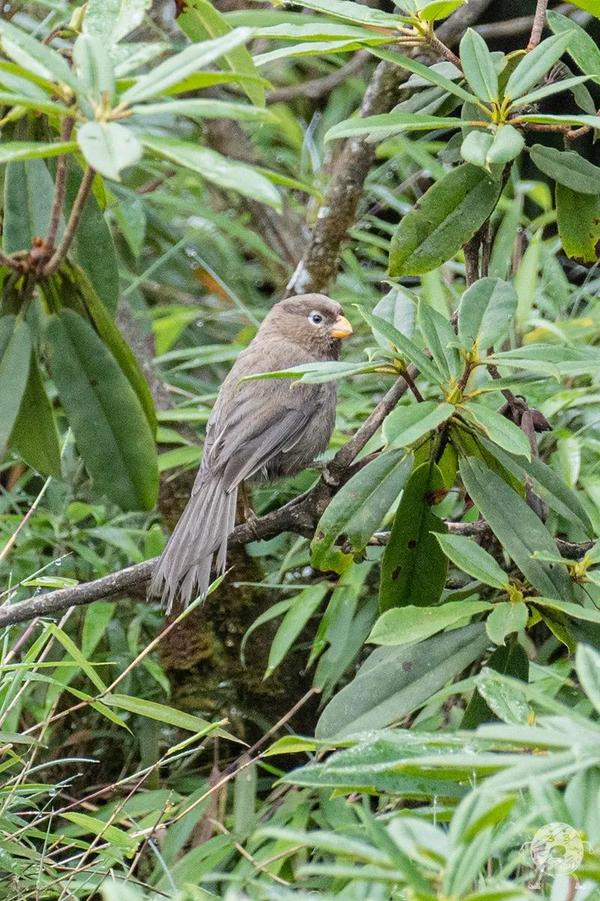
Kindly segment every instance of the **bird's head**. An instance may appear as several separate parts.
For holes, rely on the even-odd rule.
[[[290,297],[274,305],[264,322],[261,329],[306,347],[310,351],[331,358],[337,358],[340,341],[352,335],[353,331],[351,325],[344,315],[340,304],[323,294],[307,294]]]

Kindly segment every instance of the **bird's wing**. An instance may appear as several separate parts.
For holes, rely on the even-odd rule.
[[[321,393],[319,385],[294,384],[289,379],[263,380],[246,382],[240,381],[246,375],[286,368],[296,364],[288,349],[278,348],[267,356],[262,349],[255,353],[250,347],[238,359],[223,385],[208,424],[203,461],[194,490],[198,489],[206,472],[222,477],[228,490],[260,471],[277,453],[290,450],[301,437],[305,428],[318,408]]]

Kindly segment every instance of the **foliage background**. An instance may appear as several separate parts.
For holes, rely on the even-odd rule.
[[[3,608],[28,599],[41,605],[19,623],[2,619],[0,845],[0,897],[19,898],[327,898],[598,897],[600,836],[598,574],[600,415],[596,250],[600,173],[595,134],[600,54],[595,2],[554,5],[542,37],[555,42],[525,92],[548,88],[521,108],[522,123],[449,129],[448,116],[474,121],[449,81],[449,54],[460,52],[468,92],[493,101],[500,54],[506,54],[502,91],[546,3],[440,3],[431,13],[449,53],[435,44],[423,18],[417,56],[445,80],[432,85],[383,55],[415,48],[390,35],[392,4],[308,2],[293,9],[225,2],[87,4],[49,1],[5,6],[2,21],[3,295],[0,320],[1,506]],[[285,291],[326,290],[342,302],[357,331],[340,370],[338,420],[329,455],[340,492],[318,483],[297,520],[259,520],[265,541],[250,541],[242,525],[225,582],[178,624],[144,601],[144,577],[183,507],[202,449],[202,431],[221,380],[270,307]],[[492,199],[461,210],[427,262],[415,259],[426,238],[414,206],[436,184],[432,216],[454,209],[458,190],[447,179],[462,163]],[[267,515],[316,483],[315,471],[254,491],[256,511]],[[556,821],[570,828],[559,862],[531,854],[538,829]],[[86,164],[99,172],[69,248],[62,244]],[[50,231],[62,159],[54,148],[61,135],[70,154],[54,247],[37,240]],[[54,89],[75,71],[84,83],[73,133],[65,125],[71,94]],[[255,29],[217,58],[202,57],[207,41],[229,40],[230,28]],[[107,583],[92,601],[86,582],[138,565],[130,581]],[[128,93],[147,107],[128,118],[105,118]],[[587,29],[562,46],[556,13]],[[492,57],[471,36],[458,47],[467,25],[479,22]],[[399,377],[410,362],[421,371],[413,395]],[[464,388],[461,377],[480,351],[484,362]],[[381,400],[393,413],[369,436]],[[51,611],[45,592],[66,592]],[[426,3],[405,3],[403,13],[424,12]],[[504,399],[488,374],[499,368]]]

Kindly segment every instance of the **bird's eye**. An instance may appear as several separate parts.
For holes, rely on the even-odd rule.
[[[317,312],[312,312],[309,317],[309,319],[313,324],[317,325],[321,324],[323,320],[323,316]]]

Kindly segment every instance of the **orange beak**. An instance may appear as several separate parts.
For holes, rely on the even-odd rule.
[[[331,338],[342,340],[349,337],[353,334],[353,330],[349,321],[342,315],[338,315],[330,332]]]

